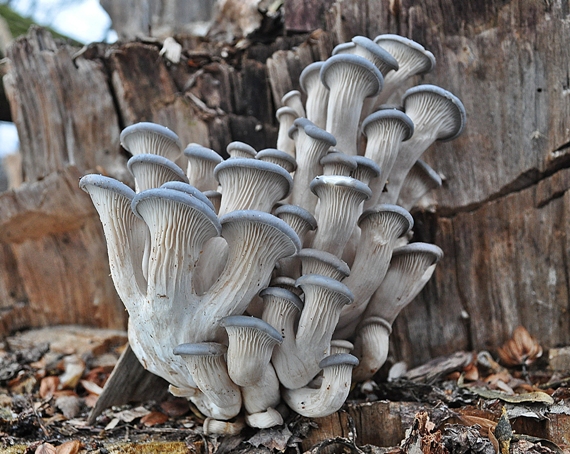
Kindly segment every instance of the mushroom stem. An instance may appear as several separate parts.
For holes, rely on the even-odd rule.
[[[352,379],[356,383],[371,379],[374,375],[386,361],[389,349],[389,336],[391,332],[391,325],[385,320],[379,317],[371,317],[359,326],[355,342],[354,350],[359,360],[359,365],[353,370]]]
[[[299,78],[299,82],[302,89],[307,95],[307,98],[305,107],[307,119],[314,123],[318,127],[322,129],[326,128],[326,117],[328,105],[329,91],[321,81],[320,76],[320,71],[324,62],[320,61],[311,64],[304,68]]]
[[[285,389],[283,393],[283,397],[288,406],[296,412],[304,416],[314,418],[328,416],[341,408],[345,401],[350,390],[352,370],[358,363],[357,358],[352,355],[340,353],[326,357],[319,363],[319,367],[323,370],[323,378],[321,386],[317,389],[306,387],[295,389]]]

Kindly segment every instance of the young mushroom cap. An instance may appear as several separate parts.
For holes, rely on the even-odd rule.
[[[285,152],[278,149],[268,148],[259,151],[255,157],[259,160],[269,162],[283,167],[286,171],[290,173],[295,171],[297,167],[297,162],[292,156]]]
[[[389,183],[386,187],[387,191],[381,196],[381,200],[386,203],[396,203],[401,187],[406,176],[414,164],[434,141],[439,140],[445,141],[454,139],[463,131],[466,118],[464,106],[458,98],[446,90],[432,85],[420,85],[407,90],[403,98],[406,113],[414,122],[415,130],[411,139],[401,145],[398,155],[389,176]]]
[[[357,155],[357,146],[358,126],[363,105],[365,98],[375,96],[382,90],[383,78],[379,70],[368,60],[357,55],[347,54],[341,54],[329,58],[322,66],[320,74],[322,83],[330,90],[327,117],[326,130],[336,138],[338,148],[350,155]]]
[[[230,157],[231,158],[245,158],[250,159],[256,157],[257,151],[251,146],[243,142],[239,141],[234,141],[227,145],[226,150]]]
[[[333,49],[332,55],[336,55],[344,53],[348,53],[362,56],[374,64],[380,71],[385,78],[390,71],[397,71],[399,67],[398,61],[387,51],[372,40],[364,36],[354,36],[351,42],[338,45]]]
[[[261,380],[269,364],[274,346],[282,343],[283,338],[270,324],[254,317],[236,315],[223,318],[220,324],[225,328],[229,338],[227,357],[228,373],[233,382],[242,387],[253,386]]]
[[[157,188],[169,181],[179,181],[187,184],[188,180],[184,172],[180,167],[170,160],[159,155],[151,154],[137,154],[129,159],[127,163],[128,168],[135,180],[135,189],[137,193],[152,188]]]
[[[127,127],[120,133],[120,142],[123,147],[133,155],[144,154],[157,154],[173,161],[179,157],[182,151],[182,145],[177,135],[169,129],[163,126],[154,123],[144,122],[140,122]]]
[[[211,210],[215,212],[215,206],[207,196],[202,192],[195,187],[187,183],[176,181],[170,181],[163,184],[160,188],[167,189],[171,189],[180,191],[185,193],[196,198],[207,205]]]
[[[262,429],[268,428],[280,425],[284,423],[283,417],[278,411],[271,407],[270,407],[264,412],[250,414],[245,415],[246,422],[249,426]]]
[[[351,177],[337,176],[318,176],[311,183],[309,188],[319,198],[319,206],[318,227],[312,244],[312,248],[326,251],[340,257],[348,240],[352,234],[358,216],[361,203],[371,196],[371,191],[367,185]]]
[[[389,336],[391,332],[391,325],[385,320],[380,317],[370,317],[360,324],[356,334],[355,345],[354,349],[359,359],[359,364],[353,371],[352,380],[356,383],[371,379],[374,375],[386,361],[389,349]]]
[[[224,355],[227,349],[224,345],[212,342],[188,343],[176,346],[173,351],[174,355],[179,355],[185,362],[189,372],[200,390],[217,408],[216,413],[207,415],[215,418],[224,420],[233,418],[240,412],[242,403],[241,393],[239,387],[233,383],[228,374]]]
[[[269,212],[276,202],[288,196],[293,185],[293,180],[290,174],[279,165],[255,159],[237,158],[231,158],[217,165],[214,171],[214,176],[220,181],[222,197],[219,213],[221,215],[238,210],[253,210]]]
[[[358,359],[352,355],[340,353],[328,356],[321,361],[319,366],[323,371],[323,378],[321,386],[317,389],[306,387],[295,389],[285,389],[283,393],[283,397],[288,406],[296,412],[306,417],[315,418],[327,416],[339,410],[344,403],[350,391],[352,370],[358,363]]]
[[[391,325],[402,309],[410,303],[421,290],[433,272],[435,265],[443,256],[442,250],[436,245],[425,243],[413,243],[394,250],[389,268],[384,279],[372,297],[362,316],[363,324],[369,317],[380,317],[385,320]]]
[[[294,109],[298,117],[305,117],[305,110],[302,103],[301,94],[298,90],[291,90],[285,94],[282,98],[282,102],[283,106],[286,106]]]
[[[375,162],[380,168],[380,176],[371,182],[370,187],[372,191],[372,196],[365,204],[366,209],[377,204],[396,159],[402,142],[410,139],[414,131],[414,125],[411,119],[403,112],[399,110],[386,108],[375,112],[364,119],[361,129],[367,140],[364,156]]]
[[[294,158],[296,154],[295,151],[295,143],[289,135],[290,128],[293,126],[293,122],[298,118],[298,116],[295,110],[285,106],[280,108],[276,111],[276,115],[279,125],[276,148],[283,151]]]
[[[310,183],[314,178],[322,173],[322,167],[320,163],[321,158],[327,154],[331,146],[335,146],[337,144],[335,137],[326,131],[316,126],[305,118],[300,118],[295,121],[293,126],[290,130],[290,135],[295,139],[296,147],[296,158],[298,167],[295,173],[295,182],[290,199],[290,203],[302,207],[313,214],[318,199],[314,196],[309,188]]]
[[[362,182],[370,187],[371,181],[379,176],[381,172],[381,169],[377,163],[373,160],[364,156],[355,156],[354,158],[356,161],[357,165],[356,169],[352,172],[351,176],[356,179]]]
[[[397,204],[410,211],[423,196],[431,190],[441,187],[442,180],[438,173],[426,163],[420,159],[414,165],[406,177],[401,188]]]
[[[302,274],[305,275],[313,274],[325,276],[339,281],[350,275],[350,269],[344,261],[332,254],[318,249],[304,248],[296,255],[301,259]]]
[[[323,175],[332,175],[351,176],[351,174],[357,167],[356,157],[348,155],[338,150],[331,150],[319,161],[323,169]]]
[[[435,58],[432,53],[428,51],[418,43],[410,39],[398,35],[390,34],[378,35],[374,40],[378,45],[388,51],[399,63],[399,69],[388,74],[385,74],[385,88],[383,92],[377,100],[377,105],[387,102],[392,94],[396,92],[397,88],[405,82],[409,78],[415,75],[420,75],[431,71],[435,65]]]
[[[302,290],[296,287],[295,282],[296,284],[296,279],[286,276],[277,276],[272,278],[270,283],[271,287],[281,288],[289,291],[294,294],[298,296],[302,296]]]
[[[303,91],[307,94],[307,98],[305,107],[306,113],[306,117],[318,127],[324,129],[326,126],[326,117],[328,105],[329,91],[323,84],[320,79],[320,71],[324,62],[321,61],[310,64],[304,68],[299,77],[299,83]]]
[[[189,183],[201,191],[216,190],[218,186],[218,183],[214,176],[214,170],[215,166],[223,161],[223,158],[215,151],[197,144],[189,144],[184,151],[184,154],[188,160],[187,174]]]

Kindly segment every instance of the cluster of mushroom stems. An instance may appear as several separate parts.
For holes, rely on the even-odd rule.
[[[330,59],[308,65],[299,79],[301,90],[286,94],[276,114],[279,125],[277,147],[258,151],[241,141],[228,144],[226,161],[215,151],[193,143],[184,149],[176,133],[153,123],[139,123],[125,128],[121,135],[121,145],[133,155],[127,165],[135,180],[135,190],[111,177],[93,174],[82,177],[80,187],[89,193],[101,219],[107,243],[111,274],[119,295],[129,313],[129,343],[143,367],[169,381],[172,395],[188,397],[207,418],[203,428],[208,433],[235,433],[247,426],[266,428],[282,424],[287,408],[307,417],[322,417],[337,411],[346,400],[352,383],[371,378],[386,360],[391,327],[399,312],[417,295],[432,275],[443,251],[435,245],[410,241],[413,219],[408,211],[430,190],[441,185],[441,178],[419,158],[434,141],[454,139],[464,129],[465,113],[462,103],[452,93],[432,85],[417,85],[399,96],[400,88],[409,78],[431,71],[435,62],[433,55],[416,42],[396,35],[380,35],[373,40],[360,36],[336,47]],[[186,172],[175,162],[187,164]]]

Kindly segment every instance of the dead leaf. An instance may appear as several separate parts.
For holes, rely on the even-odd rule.
[[[56,448],[56,454],[77,454],[82,447],[83,447],[82,443],[78,440],[71,440],[73,441],[68,441],[60,445]]]
[[[189,401],[184,398],[172,398],[165,401],[160,404],[160,407],[168,416],[175,417],[181,416],[187,413],[190,409]]]
[[[63,361],[65,369],[64,373],[59,377],[60,381],[59,389],[63,389],[66,388],[71,389],[75,388],[79,381],[82,376],[85,369],[85,363],[79,356],[75,355],[70,355],[65,357]]]
[[[542,355],[543,350],[537,341],[523,326],[519,326],[514,331],[511,339],[507,340],[503,345],[496,350],[503,364],[508,366],[529,365]]]
[[[57,454],[56,449],[54,446],[49,443],[42,443],[36,448],[35,453],[36,454]]]
[[[141,406],[136,408],[122,411],[114,414],[114,418],[117,418],[122,421],[127,422],[131,422],[136,419],[145,416],[151,412],[145,408]]]
[[[85,389],[87,391],[92,394],[99,395],[103,392],[103,388],[100,387],[100,386],[93,382],[86,380],[81,380],[80,382]]]
[[[84,402],[87,407],[92,408],[94,407],[98,400],[99,396],[94,394],[89,394],[84,398]]]
[[[45,377],[41,380],[39,394],[42,399],[48,399],[52,397],[58,388],[59,384],[59,377],[55,376],[49,376]]]
[[[80,410],[80,401],[78,396],[61,396],[56,399],[55,404],[56,407],[61,410],[65,417],[69,419],[73,418],[79,414]]]
[[[141,423],[148,427],[151,427],[155,425],[162,424],[168,420],[169,418],[166,414],[156,411],[154,411],[149,413],[141,418]]]

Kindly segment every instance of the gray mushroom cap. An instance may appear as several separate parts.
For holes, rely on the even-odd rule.
[[[163,184],[160,188],[167,189],[171,189],[180,191],[185,193],[196,198],[206,204],[210,208],[215,212],[215,207],[207,196],[203,193],[193,186],[187,183],[175,181],[171,181]]]
[[[202,146],[198,144],[189,144],[184,150],[184,155],[190,159],[196,159],[200,160],[209,161],[217,164],[223,161],[223,158],[215,151],[209,148]]]
[[[457,97],[450,92],[440,87],[433,85],[425,84],[412,87],[406,91],[402,99],[405,108],[412,98],[416,96],[424,96],[427,94],[431,94],[435,97],[439,97],[448,102],[455,108],[452,111],[452,118],[449,119],[449,123],[453,124],[449,131],[438,135],[437,139],[441,141],[449,141],[454,139],[462,133],[466,122],[466,112],[463,104],[458,97]]]
[[[354,156],[350,156],[340,151],[332,150],[322,158],[321,157],[320,163],[324,170],[324,175],[341,175],[350,176],[350,173],[357,168],[357,162]],[[332,173],[330,169],[334,169]]]
[[[413,74],[424,74],[431,71],[435,65],[435,58],[432,53],[428,51],[420,44],[408,38],[399,35],[391,34],[384,34],[377,36],[373,41],[380,46],[388,50],[391,55],[395,56],[396,60],[401,61],[406,48],[410,49],[423,57],[422,59],[422,63]]]
[[[320,140],[327,143],[331,146],[335,146],[337,141],[333,135],[323,129],[318,127],[308,119],[302,117],[296,119],[293,124],[289,131],[289,135],[292,139],[294,134],[298,128],[302,128],[307,135],[315,139]]]
[[[413,134],[414,130],[414,124],[412,120],[403,112],[397,109],[391,108],[384,108],[373,113],[367,116],[364,120],[361,127],[363,134],[367,135],[367,130],[369,126],[378,121],[394,119],[400,121],[405,127],[407,131],[403,141],[405,141],[411,138]]]
[[[163,126],[154,123],[146,122],[140,122],[124,128],[120,135],[120,142],[123,147],[133,155],[145,153],[153,154],[157,154],[173,160],[179,156],[182,150],[182,145],[177,135],[169,129]]]
[[[188,182],[185,172],[177,165],[169,159],[159,155],[145,153],[135,155],[128,160],[127,165],[128,169],[135,178],[137,189],[139,191],[155,187],[159,187],[165,182],[175,180],[186,183]]]
[[[359,364],[359,360],[354,356],[350,354],[342,353],[338,353],[325,357],[319,364],[320,369],[342,365],[349,365],[354,367]]]
[[[302,71],[299,77],[299,83],[302,90],[307,94],[307,79],[310,77],[314,77],[315,74],[320,74],[321,67],[325,63],[322,61],[318,61],[310,64],[305,67]]]
[[[367,185],[356,179],[350,177],[334,176],[318,176],[313,179],[310,184],[310,190],[317,196],[321,187],[330,185],[349,188],[361,193],[364,200],[368,199],[371,195],[371,190]]]
[[[267,323],[260,319],[254,317],[238,315],[224,317],[221,321],[221,326],[225,328],[231,327],[246,328],[252,328],[265,334],[275,342],[279,344],[283,341],[282,337],[277,330]]]
[[[282,219],[290,225],[294,224],[293,223],[293,218],[297,222],[301,221],[305,225],[308,230],[313,230],[317,228],[317,222],[313,215],[308,211],[301,207],[295,205],[285,204],[287,205],[282,205],[276,209],[275,208],[274,215]]]
[[[374,178],[378,177],[381,172],[380,166],[373,160],[363,156],[358,155],[354,157],[357,164],[357,168],[353,172],[351,176],[366,184],[368,184]]]
[[[332,55],[338,55],[346,52],[351,53],[355,52],[369,60],[376,65],[383,75],[387,74],[390,70],[398,70],[398,61],[386,50],[370,39],[364,36],[356,36],[352,38],[352,42],[337,45],[333,50]],[[360,52],[356,49],[359,47],[361,48]]]
[[[126,198],[132,200],[136,194],[132,189],[123,183],[113,178],[97,174],[89,174],[82,177],[79,182],[79,186],[84,192],[89,192],[87,188],[88,186],[92,186],[103,189],[110,190],[119,194]]]
[[[287,289],[282,287],[275,287],[271,286],[266,288],[259,293],[259,296],[263,298],[270,296],[288,301],[292,304],[301,312],[303,308],[303,303],[298,295]],[[295,281],[290,277],[293,287]]]
[[[392,256],[392,260],[397,259],[398,257],[413,253],[416,254],[424,254],[432,257],[432,264],[438,262],[443,256],[443,251],[437,246],[433,244],[419,242],[417,243],[412,243],[405,246],[400,247],[394,250]]]
[[[297,167],[296,161],[292,156],[285,152],[277,149],[272,148],[268,148],[259,151],[256,156],[256,159],[276,164],[284,168],[288,172],[294,172]]]
[[[389,204],[381,204],[364,211],[361,215],[358,221],[359,226],[366,221],[371,216],[377,215],[378,213],[387,212],[392,212],[397,214],[401,216],[403,223],[402,222],[403,228],[400,237],[406,234],[413,228],[414,222],[413,218],[409,212],[403,208],[397,205]]]
[[[340,65],[348,65],[354,68],[361,68],[365,74],[369,74],[369,78],[371,85],[366,97],[370,97],[378,95],[382,89],[383,85],[383,76],[376,66],[368,60],[360,56],[349,54],[340,54],[331,57],[325,61],[321,69],[320,75],[322,83],[330,90],[331,86],[330,78],[333,73],[332,71]]]
[[[229,154],[231,158],[256,158],[257,151],[251,146],[243,142],[239,141],[234,141],[227,145],[226,150],[228,154]]]
[[[342,297],[344,304],[349,304],[354,299],[354,295],[347,286],[335,279],[324,276],[314,274],[310,274],[299,277],[296,282],[296,286],[303,288],[307,286],[312,286],[326,288]]]
[[[323,275],[334,279],[339,280],[350,275],[350,268],[344,261],[333,254],[318,249],[302,248],[297,255],[301,260],[303,272],[304,275],[313,274]]]

